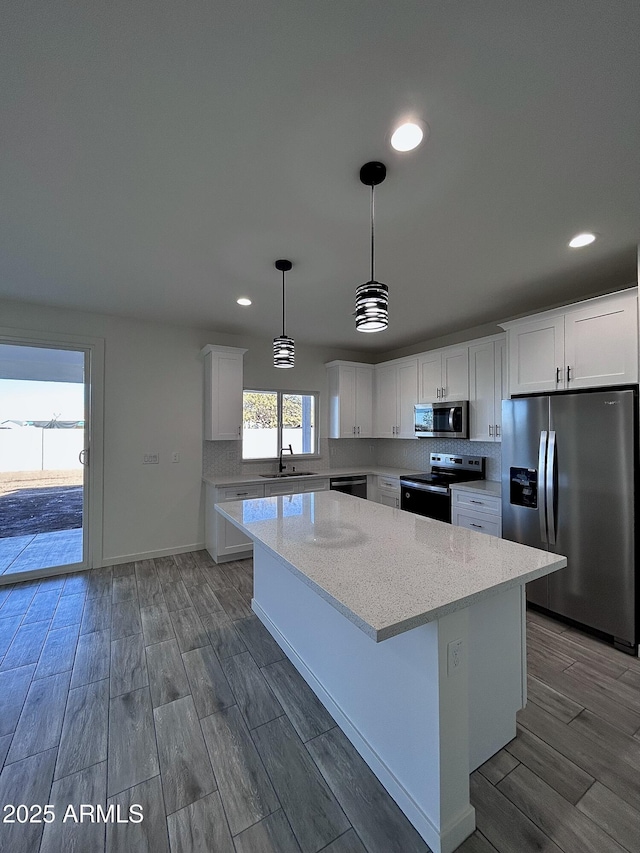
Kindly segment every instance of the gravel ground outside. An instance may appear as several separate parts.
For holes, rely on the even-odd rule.
[[[0,538],[28,535],[82,527],[82,486],[83,470],[68,470],[66,471],[44,471],[4,472],[0,473]]]

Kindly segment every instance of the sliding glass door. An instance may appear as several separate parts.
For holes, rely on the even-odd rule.
[[[0,344],[0,583],[26,573],[51,574],[54,569],[65,571],[85,567],[87,563],[89,489],[90,361],[90,348],[23,344],[13,342]]]

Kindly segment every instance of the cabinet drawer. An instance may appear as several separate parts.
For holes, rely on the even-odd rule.
[[[479,493],[472,493],[453,489],[452,509],[457,508],[471,510],[474,512],[484,513],[496,516],[501,516],[501,500],[498,496],[486,495]]]
[[[501,520],[490,516],[472,513],[466,513],[458,510],[454,513],[453,522],[456,525],[476,532],[483,533],[497,537],[501,537]]]
[[[294,494],[297,492],[297,483],[290,481],[283,482],[273,483],[266,484],[264,488],[265,492],[265,497]]]
[[[217,500],[218,502],[256,498],[264,497],[264,486],[261,484],[257,485],[252,485],[232,487],[225,487],[217,490]]]
[[[395,491],[399,492],[400,488],[400,482],[399,478],[388,477],[384,476],[378,476],[378,490]]]
[[[395,491],[387,490],[379,490],[378,499],[377,503],[394,508],[400,508],[400,495],[399,490]]]
[[[327,479],[313,480],[306,479],[298,481],[299,489],[301,493],[307,492],[324,491],[329,489],[329,480]]]

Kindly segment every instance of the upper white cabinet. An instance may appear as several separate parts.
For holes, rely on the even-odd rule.
[[[632,383],[638,382],[638,318],[637,287],[600,297],[523,319],[501,324],[507,330],[508,340],[509,388],[511,395]]]
[[[489,338],[479,344],[469,345],[469,440],[486,441],[501,441],[501,417],[502,401],[507,395],[506,344],[506,336],[502,335],[494,338]]]
[[[467,400],[469,393],[469,379],[468,346],[456,346],[428,352],[418,356],[419,390],[419,402],[436,402],[440,400]]]
[[[374,436],[382,438],[414,438],[414,406],[417,401],[418,389],[418,358],[414,358],[383,364],[376,367],[375,376]]]
[[[371,438],[373,434],[373,366],[354,362],[334,361],[327,364],[329,391],[329,438]]]
[[[243,406],[243,355],[247,350],[233,347],[208,345],[200,351],[204,358],[204,440],[237,440],[242,438]]]

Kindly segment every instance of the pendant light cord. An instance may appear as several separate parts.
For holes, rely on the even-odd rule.
[[[282,274],[282,336],[284,337],[286,336],[285,331],[285,272],[283,269]]]
[[[374,184],[371,187],[371,281],[375,281],[375,269],[374,238]]]

